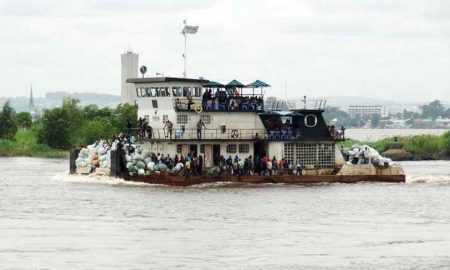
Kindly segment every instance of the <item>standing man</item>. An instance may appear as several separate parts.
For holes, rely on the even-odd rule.
[[[200,139],[201,139],[202,129],[203,126],[206,130],[206,127],[204,123],[203,123],[201,119],[197,122],[197,138]]]
[[[165,125],[164,128],[165,130],[167,127],[167,132],[165,136],[167,139],[168,135],[171,140],[172,138],[173,123],[169,120],[167,120]]]

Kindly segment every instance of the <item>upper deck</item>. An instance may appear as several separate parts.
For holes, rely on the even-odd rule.
[[[140,78],[128,79],[126,83],[133,83],[135,87],[134,100],[141,110],[150,110],[154,109],[167,110],[174,110],[180,112],[200,112],[204,111],[217,112],[262,112],[264,109],[264,88],[269,87],[269,85],[258,80],[250,84],[246,85],[234,80],[226,84],[200,79],[181,78],[171,77],[155,77],[151,78]]]

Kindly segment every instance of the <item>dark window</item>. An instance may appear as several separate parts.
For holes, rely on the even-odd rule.
[[[158,104],[157,100],[152,100],[152,104],[153,108],[158,108]]]

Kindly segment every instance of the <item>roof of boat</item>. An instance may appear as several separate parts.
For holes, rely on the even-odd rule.
[[[208,82],[209,81],[202,78],[197,79],[189,78],[169,77],[148,77],[146,78],[130,78],[125,81],[128,83],[150,83],[171,82],[178,82],[197,83],[204,84]]]

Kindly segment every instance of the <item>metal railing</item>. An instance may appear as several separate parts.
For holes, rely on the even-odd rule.
[[[196,129],[181,129],[183,128],[172,129],[171,137],[169,129],[165,128],[166,129],[147,129],[144,134],[141,129],[133,129],[132,133],[140,139],[151,139],[162,140],[171,138],[177,140],[255,140],[296,140],[300,139],[301,135],[299,131],[295,129],[282,130],[276,131],[268,131],[265,129],[206,129],[204,128],[199,131]]]
[[[264,102],[258,102],[260,103],[253,102],[247,101],[249,102],[237,102],[235,106],[230,106],[230,103],[228,101],[220,103],[221,102],[216,102],[209,100],[204,103],[201,99],[192,99],[190,103],[188,100],[174,100],[174,107],[176,111],[198,111],[196,112],[203,111],[224,111],[228,112],[233,111],[237,111],[241,112],[248,111],[264,111]]]

